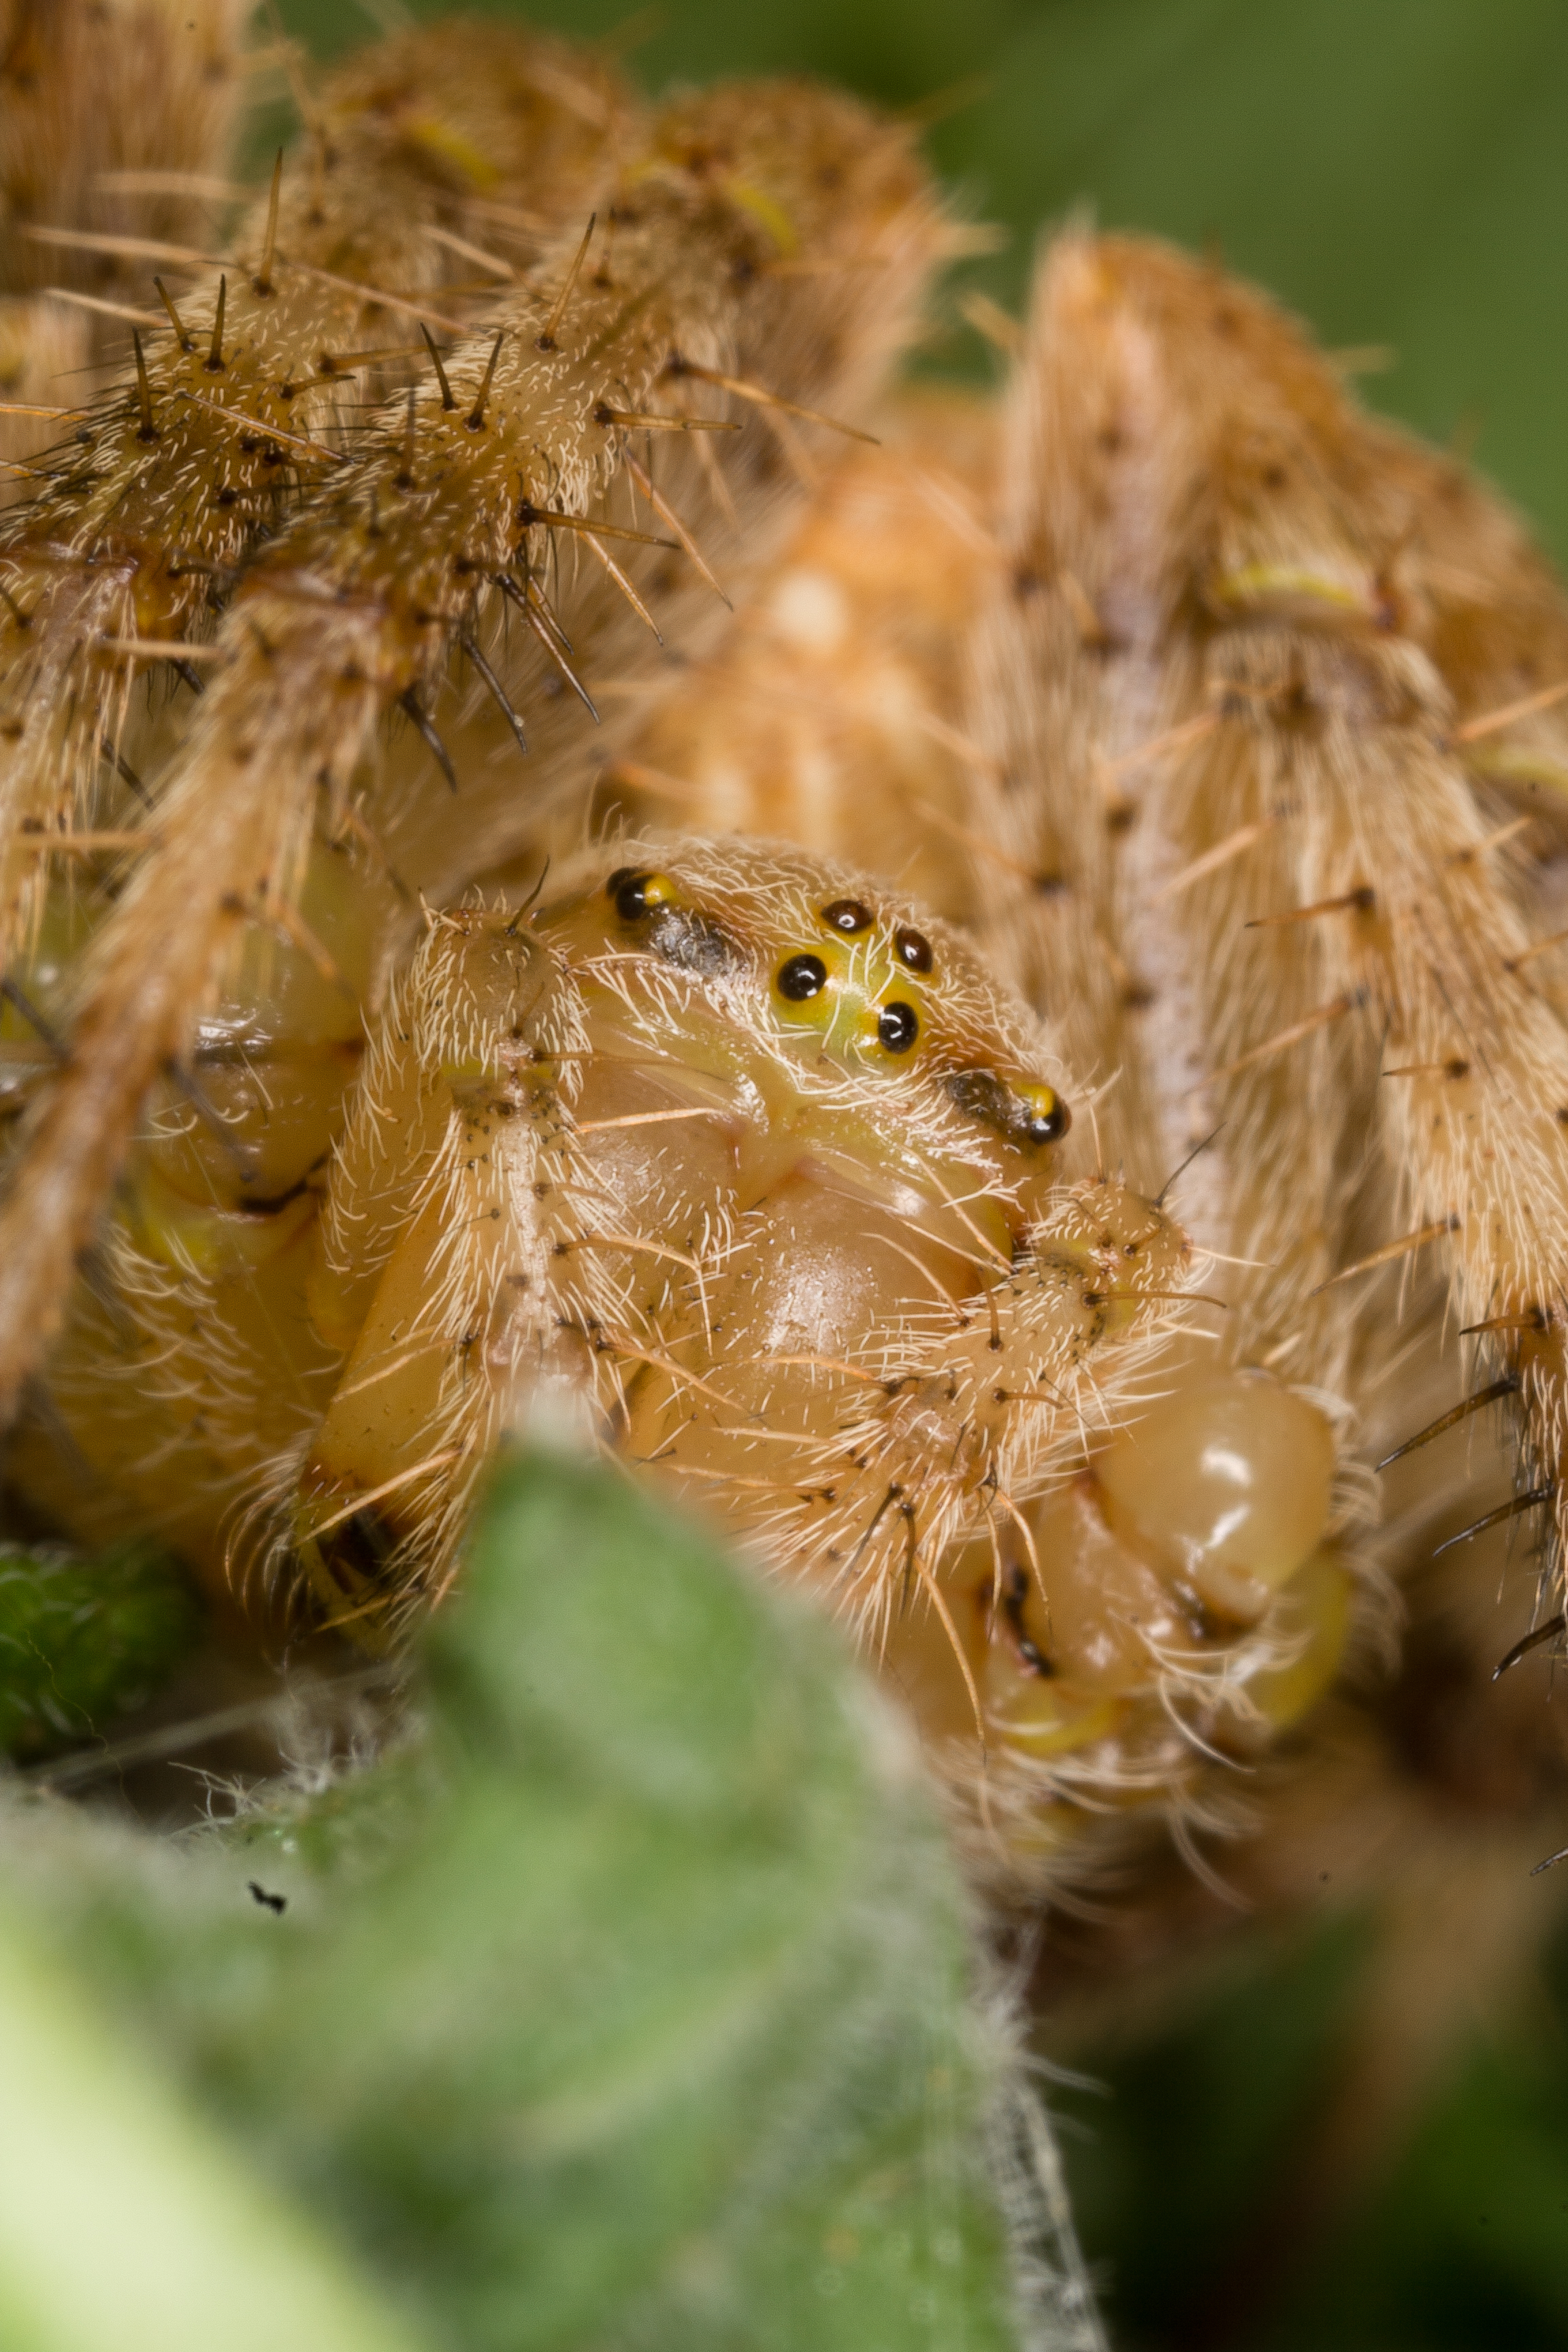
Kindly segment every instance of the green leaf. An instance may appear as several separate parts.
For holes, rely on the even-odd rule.
[[[970,1916],[914,1745],[819,1613],[740,1570],[711,1540],[605,1466],[534,1452],[497,1468],[460,1593],[429,1630],[423,1728],[318,1795],[267,1791],[235,1827],[172,1851],[55,1808],[14,1815],[5,1830],[6,1877],[70,1966],[87,1969],[132,2036],[165,2053],[190,2094],[438,2339],[474,2352],[736,2352],[1002,2351],[1021,2342],[1017,2252],[1058,2265],[1035,2304],[1063,2348],[1098,2342],[1030,2133],[1040,2125],[1017,2081],[1005,2031],[973,1996],[978,1960]],[[1006,2153],[1009,2215],[1035,2242],[1012,2244],[993,2155]]]
[[[417,2340],[308,2221],[249,2171],[240,2155],[182,2100],[7,1919],[0,1923],[0,2340],[9,2352],[259,2352],[292,2346],[313,2352],[418,2352]]]
[[[39,1547],[0,1545],[0,1749],[18,1758],[37,1755],[82,1738],[113,1717],[140,1704],[170,1673],[193,1644],[200,1623],[199,1607],[174,1561],[152,1545],[132,1541],[94,1557]]]

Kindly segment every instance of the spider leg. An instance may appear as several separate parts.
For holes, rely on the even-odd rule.
[[[880,131],[856,104],[790,85],[679,103],[661,121],[655,143],[696,159],[685,178],[677,163],[639,182],[635,218],[622,219],[613,261],[575,275],[567,312],[554,320],[554,293],[521,287],[502,302],[503,347],[487,331],[456,350],[416,394],[413,460],[404,402],[393,401],[320,498],[272,541],[238,589],[198,711],[160,802],[158,853],[143,864],[95,950],[68,1070],[33,1129],[4,1216],[29,1231],[28,1263],[9,1259],[9,1297],[0,1300],[0,1356],[22,1372],[55,1328],[72,1257],[86,1237],[149,1080],[216,983],[239,925],[294,894],[318,790],[341,803],[382,712],[445,670],[449,651],[516,560],[542,505],[564,498],[589,519],[620,474],[627,431],[601,417],[610,393],[639,411],[674,351],[719,352],[751,313],[784,341],[822,310],[820,280],[768,281],[761,273],[776,238],[748,199],[716,203],[702,173],[712,136],[738,141],[738,187],[773,186],[776,215],[807,253],[869,227],[894,242],[887,289],[865,345],[847,336],[829,346],[834,381],[850,396],[883,364],[880,334],[916,299],[941,225],[903,130]],[[829,175],[809,161],[826,152],[843,159]],[[406,838],[393,836],[398,868],[409,870]],[[467,854],[485,850],[482,812]]]

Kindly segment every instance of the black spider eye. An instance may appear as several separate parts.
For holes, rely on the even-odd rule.
[[[1068,1130],[1070,1117],[1067,1105],[1058,1097],[1048,1109],[1039,1111],[1028,1119],[1026,1130],[1027,1141],[1036,1146],[1058,1141]]]
[[[924,935],[911,927],[900,927],[894,934],[894,949],[899,959],[910,971],[921,974],[929,974],[933,967],[933,950]]]
[[[826,984],[827,975],[826,967],[820,959],[809,952],[790,957],[779,969],[776,982],[780,994],[791,1002],[805,1002],[816,997]]]
[[[831,928],[846,935],[852,935],[870,928],[875,919],[872,911],[858,899],[845,898],[833,902],[820,910],[822,920]]]
[[[622,867],[609,877],[605,886],[606,895],[614,901],[617,913],[626,921],[637,920],[651,913],[668,895],[663,876]]]
[[[919,1023],[915,1009],[905,1002],[893,1002],[881,1009],[878,1024],[879,1040],[889,1052],[904,1053],[912,1048],[918,1035]]]

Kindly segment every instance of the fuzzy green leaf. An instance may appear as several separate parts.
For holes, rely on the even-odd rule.
[[[20,1758],[38,1755],[89,1734],[108,1719],[138,1705],[163,1680],[193,1643],[201,1619],[197,1604],[174,1562],[153,1546],[132,1542],[92,1557],[48,1548],[0,1545],[0,1750]]]
[[[312,1796],[268,1791],[235,1827],[173,1850],[53,1808],[14,1814],[5,1831],[7,1874],[43,1932],[272,2181],[283,2183],[435,2340],[473,2352],[1002,2352],[1026,2340],[1007,2220],[1068,2271],[1033,2294],[1036,2343],[1086,2348],[1099,2340],[1037,2162],[1017,2158],[1037,2121],[1017,2086],[1005,2034],[972,1996],[977,1958],[966,1906],[914,1746],[819,1615],[738,1570],[715,1545],[605,1467],[538,1452],[502,1463],[474,1543],[464,1590],[428,1635],[423,1725],[379,1762]]]

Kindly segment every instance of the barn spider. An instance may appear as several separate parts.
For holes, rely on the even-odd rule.
[[[767,1559],[826,1590],[922,1719],[983,1871],[1084,1875],[1153,1812],[1189,1834],[1386,1622],[1366,1444],[1439,1382],[1451,1299],[1484,1375],[1424,1436],[1496,1402],[1517,1423],[1517,1490],[1463,1533],[1533,1512],[1543,1535],[1536,1612],[1509,1657],[1559,1639],[1568,1066],[1552,916],[1568,638],[1562,597],[1516,528],[1461,471],[1360,414],[1333,370],[1260,295],[1163,247],[1069,233],[1045,257],[1003,406],[887,390],[941,260],[964,247],[900,128],[804,84],[731,85],[647,114],[602,58],[532,36],[453,26],[389,41],[302,101],[307,132],[248,213],[200,245],[97,226],[76,180],[30,181],[41,138],[7,154],[12,205],[67,256],[123,260],[132,352],[25,462],[0,545],[0,767],[7,1100],[18,1116],[0,1229],[0,1377],[22,1489],[79,1533],[161,1524],[221,1583],[253,1566],[374,1643],[447,1587],[469,1492],[495,1436],[552,1391],[619,1455],[724,1514]],[[69,8],[24,20],[10,54],[14,120],[56,89]],[[36,236],[12,235],[16,334],[42,352]],[[219,61],[242,9],[187,26]]]

